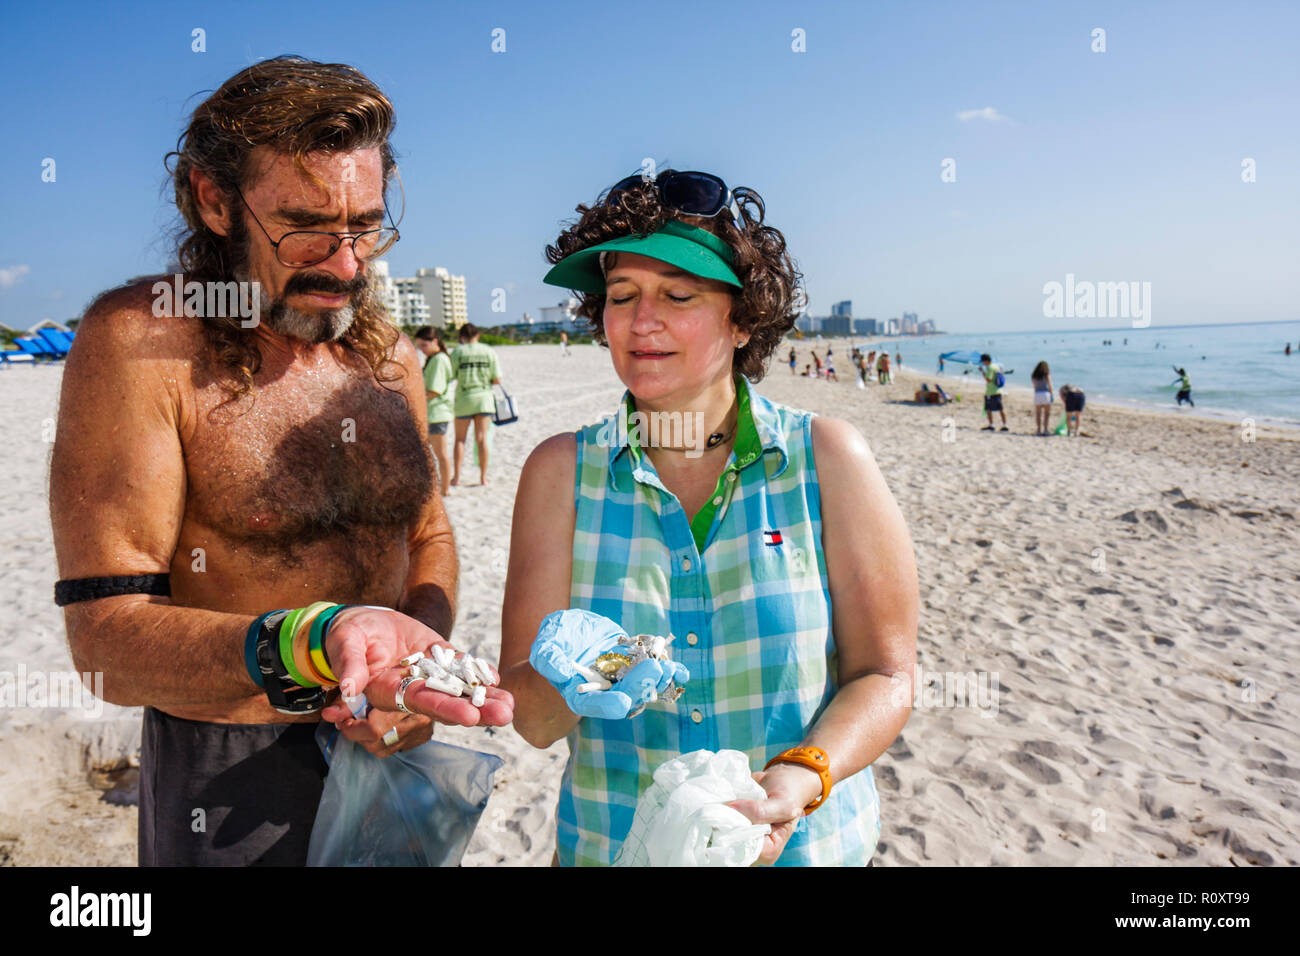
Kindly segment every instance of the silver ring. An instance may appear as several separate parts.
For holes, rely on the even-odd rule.
[[[400,737],[395,726],[393,727],[381,738],[383,743],[387,746],[392,746],[399,742]]]
[[[402,679],[396,692],[395,699],[396,704],[399,710],[406,714],[411,715],[416,714],[405,703],[404,698],[404,694],[411,684],[417,681],[423,681],[424,677],[415,677],[409,676]]]

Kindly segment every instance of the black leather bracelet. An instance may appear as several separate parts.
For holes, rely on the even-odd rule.
[[[54,598],[56,605],[61,607],[74,603],[103,598],[137,593],[159,596],[170,596],[169,573],[96,577],[62,580],[55,583]]]

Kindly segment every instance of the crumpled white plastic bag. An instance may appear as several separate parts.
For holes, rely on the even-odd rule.
[[[751,776],[747,755],[737,750],[710,751],[700,750],[668,760],[654,771],[654,783],[640,796],[631,829],[612,865],[617,866],[666,866],[689,867],[748,866],[757,860],[770,825],[754,823],[726,803],[742,799],[766,799],[765,791]]]

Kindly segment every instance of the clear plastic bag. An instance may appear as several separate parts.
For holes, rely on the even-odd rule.
[[[338,735],[331,725],[323,724],[317,736],[330,767],[310,839],[307,866],[458,866],[492,791],[492,777],[503,761],[497,757],[433,740],[380,760],[363,747]]]
[[[712,751],[700,750],[667,761],[654,770],[654,782],[639,798],[632,827],[612,865],[617,866],[736,867],[752,865],[760,855],[764,839],[771,829],[767,824],[754,825],[744,815],[726,804],[739,799],[765,799],[766,792],[751,776],[746,754],[734,750]]]

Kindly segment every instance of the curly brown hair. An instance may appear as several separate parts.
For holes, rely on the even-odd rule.
[[[290,155],[296,167],[316,183],[321,182],[305,166],[307,153],[380,148],[385,191],[397,166],[389,140],[396,123],[392,104],[373,82],[352,66],[319,62],[295,56],[282,56],[258,62],[228,79],[193,111],[189,124],[165,162],[176,159],[169,171],[182,224],[177,232],[177,267],[190,281],[229,281],[244,264],[249,234],[235,190],[246,185],[252,172],[252,152],[263,144]],[[392,324],[374,286],[373,279],[355,313],[355,320],[340,342],[360,356],[381,384],[399,379],[404,372],[391,358],[400,334]],[[239,318],[204,317],[200,320],[219,367],[229,374],[229,400],[238,399],[250,391],[262,358],[249,331],[241,327]],[[241,213],[233,217],[227,237],[213,232],[203,220],[189,179],[192,169],[204,172]]]
[[[733,268],[744,288],[729,287],[732,295],[731,322],[750,335],[746,345],[735,350],[733,367],[755,384],[765,375],[767,362],[794,323],[804,303],[802,276],[789,254],[784,236],[775,228],[764,225],[765,207],[760,194],[744,186],[731,190],[742,218],[738,224],[725,214],[710,218],[683,216],[664,206],[653,181],[644,181],[619,193],[617,203],[609,203],[603,194],[593,205],[580,204],[575,208],[580,218],[566,227],[553,244],[546,248],[546,259],[553,264],[578,251],[621,236],[657,232],[669,219],[679,219],[714,233],[727,243],[734,255]],[[604,293],[579,293],[580,305],[576,312],[590,323],[596,340],[607,347],[603,324]]]

